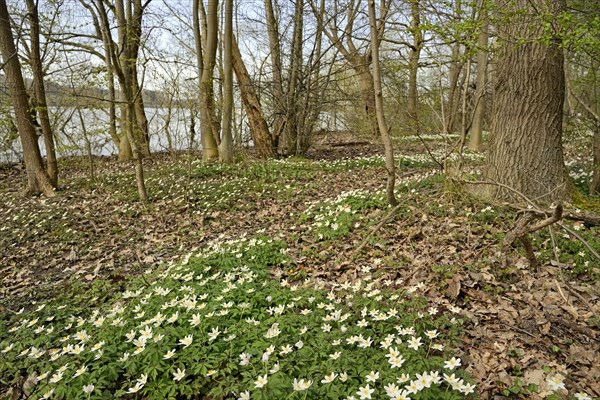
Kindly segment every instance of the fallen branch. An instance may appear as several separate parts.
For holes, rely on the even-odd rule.
[[[402,205],[398,204],[379,222],[377,226],[375,226],[363,241],[352,254],[351,259],[355,259],[356,257],[362,250],[368,242],[371,237],[390,219],[390,217],[398,211]]]
[[[533,215],[538,217],[547,217],[544,221],[541,221],[538,225],[546,224],[542,228],[550,225],[554,223],[577,238],[599,261],[600,259],[600,254],[581,236],[565,225],[559,222],[560,219],[564,219],[583,222],[592,226],[600,226],[600,216],[592,214],[573,213],[569,212],[563,212],[561,205],[559,203],[561,216],[556,220],[551,222],[554,217],[549,217],[547,212],[542,211],[531,199],[516,189],[501,183],[493,181],[469,181],[461,180],[462,183],[480,185],[493,185],[501,187],[513,192],[523,199],[531,208],[526,209],[510,204],[505,204],[511,207],[526,215]],[[527,244],[528,238],[525,241],[521,240],[527,253],[528,259],[533,255],[533,251],[529,252]],[[515,239],[520,239],[519,235],[515,235]],[[517,228],[516,226],[513,230]]]

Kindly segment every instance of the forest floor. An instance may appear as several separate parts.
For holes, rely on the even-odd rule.
[[[338,232],[307,218],[311,210],[331,211],[345,192],[366,193],[381,197],[385,183],[385,171],[380,147],[333,136],[306,157],[264,162],[245,157],[234,166],[208,165],[184,155],[158,155],[146,161],[147,185],[151,201],[147,206],[137,202],[131,166],[111,159],[95,159],[93,180],[85,160],[61,160],[61,190],[55,199],[23,199],[19,194],[23,172],[13,167],[0,167],[0,314],[7,315],[23,307],[30,308],[33,301],[50,298],[77,282],[86,284],[102,279],[116,286],[131,276],[149,271],[164,263],[180,259],[217,238],[233,238],[260,232],[286,241],[293,264],[291,271],[273,271],[279,275],[293,274],[289,280],[310,276],[337,282],[354,280],[363,266],[370,266],[374,275],[408,286],[425,283],[425,296],[435,304],[454,304],[463,309],[468,321],[456,350],[468,372],[475,378],[482,399],[544,398],[551,392],[546,379],[555,373],[564,376],[568,394],[581,391],[600,398],[600,261],[572,234],[554,226],[552,236],[546,228],[531,235],[533,246],[541,266],[533,270],[519,247],[500,252],[501,240],[513,226],[518,212],[508,205],[486,203],[468,194],[460,185],[445,178],[418,142],[404,141],[397,146],[399,208],[380,226],[391,210],[382,204],[366,207]],[[600,253],[600,228],[567,221],[563,222]],[[578,196],[577,203],[565,206],[569,211],[598,212],[599,200]],[[482,165],[482,157],[469,156],[467,170],[477,171]],[[440,141],[430,141],[439,156],[446,146]],[[568,163],[577,172],[578,160]]]

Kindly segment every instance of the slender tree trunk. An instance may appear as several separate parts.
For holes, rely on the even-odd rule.
[[[288,86],[286,112],[286,119],[284,135],[283,152],[287,154],[297,154],[298,150],[296,147],[298,134],[300,134],[302,121],[300,121],[297,108],[300,97],[301,88],[300,84],[303,55],[302,40],[303,42],[303,22],[304,0],[296,0],[295,6],[292,50],[290,58],[290,77]]]
[[[40,33],[39,18],[37,4],[32,0],[27,0],[28,17],[30,22],[30,35],[31,39],[30,50],[30,59],[33,75],[33,79],[35,99],[34,103],[40,119],[40,123],[46,151],[47,163],[47,171],[52,184],[56,187],[58,183],[58,169],[54,138],[49,116],[44,85],[44,75],[40,51]]]
[[[542,32],[541,17],[536,10],[548,10],[555,15],[566,8],[565,0],[515,0],[507,10],[516,16],[498,28],[502,46],[497,62],[491,148],[488,158],[487,175],[489,179],[511,187],[537,201],[550,202],[567,198],[569,194],[562,150],[562,123],[565,82],[563,70],[563,54],[557,41],[548,45],[535,40]],[[489,194],[494,197],[510,200],[519,199],[513,193],[494,187]]]
[[[593,142],[593,167],[592,180],[590,184],[589,192],[591,196],[595,195],[600,194],[600,120],[596,119],[596,128],[594,133]]]
[[[487,74],[487,66],[488,26],[487,9],[484,1],[482,1],[479,8],[479,19],[481,26],[478,36],[477,67],[477,76],[475,96],[475,109],[470,134],[469,149],[480,152],[482,143],[482,131],[485,113]]]
[[[386,190],[387,200],[390,205],[395,206],[398,204],[394,194],[395,184],[395,169],[393,147],[385,117],[381,81],[381,75],[379,53],[379,43],[375,5],[374,0],[368,0],[369,17],[370,27],[371,45],[373,69],[373,84],[375,91],[376,112],[377,116],[378,126],[381,136],[382,141],[385,147],[385,154],[387,174],[387,185]]]
[[[285,126],[285,111],[286,107],[285,100],[285,96],[283,86],[282,63],[281,49],[279,29],[278,23],[274,13],[273,0],[264,0],[267,28],[268,33],[273,84],[273,110],[274,116],[272,138],[276,148]]]
[[[2,55],[6,77],[6,81],[10,94],[23,150],[23,154],[28,180],[24,195],[35,195],[41,192],[47,197],[53,197],[55,194],[53,185],[43,165],[33,121],[29,108],[28,98],[12,33],[6,0],[0,0],[0,51]]]
[[[449,70],[449,81],[448,102],[446,106],[446,115],[445,128],[447,133],[452,134],[455,132],[459,104],[460,92],[459,88],[462,87],[459,83],[459,79],[465,62],[460,60],[461,56],[461,45],[458,41],[453,44],[451,54],[451,62]],[[462,0],[455,0],[454,16],[457,21],[460,21],[462,17]]]
[[[420,19],[420,0],[411,0],[411,32],[413,37],[413,41],[409,55],[409,81],[408,104],[407,111],[411,133],[416,134],[420,133],[420,126],[418,112],[418,90],[417,86],[418,80],[418,72],[420,56],[424,42]]]
[[[218,0],[209,0],[208,5],[207,14],[206,45],[203,56],[203,67],[200,86],[201,98],[201,136],[203,151],[203,157],[206,161],[219,158],[218,149],[220,129],[217,128],[215,112],[213,80],[216,57],[218,34]]]
[[[232,63],[235,74],[238,81],[243,105],[247,112],[252,138],[260,158],[269,158],[275,156],[275,151],[271,135],[269,133],[269,129],[263,113],[261,105],[253,84],[244,63],[235,37],[232,37]]]
[[[219,157],[221,162],[228,163],[233,163],[233,141],[232,128],[233,106],[233,78],[232,55],[233,19],[233,0],[225,0],[225,24],[223,42],[224,49],[223,56],[223,76],[224,80],[223,109],[222,117],[223,117],[221,142],[219,145]]]

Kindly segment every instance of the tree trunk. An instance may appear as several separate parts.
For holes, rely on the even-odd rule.
[[[242,101],[247,113],[252,137],[254,145],[258,152],[258,157],[263,158],[269,158],[275,156],[275,150],[273,144],[272,137],[269,133],[269,129],[263,114],[261,105],[253,84],[244,63],[235,37],[232,37],[232,62],[234,71],[239,84]]]
[[[356,76],[359,82],[359,86],[365,108],[366,117],[372,137],[376,137],[380,135],[377,118],[375,95],[375,90],[373,84],[373,77],[369,69],[369,64],[360,63],[355,65],[354,69],[357,73]]]
[[[373,70],[373,84],[375,91],[376,112],[377,116],[378,126],[381,136],[382,141],[385,147],[385,154],[387,174],[387,183],[386,192],[388,203],[393,206],[398,204],[394,194],[395,184],[395,169],[393,147],[385,117],[381,81],[381,75],[379,53],[379,43],[375,5],[374,0],[368,0],[369,18],[370,25],[371,43]]]
[[[411,133],[416,135],[420,133],[420,127],[418,113],[418,96],[417,83],[420,54],[424,43],[423,34],[421,29],[420,16],[420,7],[419,0],[411,0],[411,29],[413,37],[413,43],[410,50],[409,59],[409,77],[408,104],[407,111]]]
[[[550,10],[555,14],[565,9],[565,0],[515,0],[507,12],[515,12],[515,17],[498,28],[499,37],[502,41],[502,48],[497,62],[491,146],[486,173],[489,179],[511,187],[536,201],[551,202],[568,197],[567,182],[562,150],[562,115],[565,90],[565,81],[563,71],[563,55],[558,42],[547,45],[536,40],[542,32],[541,15],[533,15],[535,8]],[[510,201],[518,198],[514,193],[494,187],[490,189],[489,195]]]
[[[58,185],[58,167],[53,133],[49,118],[44,85],[44,76],[40,50],[40,33],[39,18],[37,4],[32,0],[27,0],[28,17],[30,22],[30,34],[31,38],[30,51],[30,61],[33,74],[33,80],[35,99],[34,103],[40,119],[40,123],[46,151],[48,175],[54,187]]]
[[[203,56],[203,67],[200,86],[201,102],[201,137],[203,149],[203,158],[208,161],[219,158],[218,149],[220,129],[217,128],[215,112],[213,80],[216,57],[218,34],[218,0],[209,0],[207,12],[207,27],[205,36],[206,40],[206,45]]]
[[[593,169],[592,180],[590,184],[589,192],[591,196],[595,195],[600,193],[600,120],[596,119],[596,129],[594,133],[593,142]]]
[[[222,131],[221,142],[219,145],[219,156],[221,162],[228,163],[233,163],[233,141],[232,128],[233,106],[233,80],[232,57],[233,18],[233,0],[225,0],[225,24],[223,42],[224,49],[223,56],[223,71],[224,85],[222,122]]]
[[[21,141],[28,180],[25,195],[35,195],[41,192],[47,197],[53,197],[55,194],[53,185],[43,165],[36,134],[31,114],[29,110],[28,98],[12,33],[6,0],[0,0],[0,50],[4,64],[4,71],[6,75],[6,81],[11,97],[17,125]]]
[[[283,82],[280,38],[278,22],[275,16],[273,4],[272,0],[264,0],[266,19],[269,41],[270,54],[273,84],[273,109],[274,117],[272,134],[274,146],[277,148],[279,140],[285,127],[285,110],[286,106],[283,86]]]
[[[287,94],[286,118],[282,153],[287,154],[297,154],[298,150],[296,145],[298,136],[302,131],[302,122],[299,117],[298,112],[298,103],[302,89],[300,83],[303,58],[302,54],[303,50],[302,44],[303,38],[303,22],[304,0],[296,0],[295,6],[293,36],[292,49],[290,57],[290,75]]]
[[[475,109],[470,133],[469,148],[474,151],[480,151],[482,143],[482,131],[485,113],[487,75],[487,66],[488,26],[487,11],[485,2],[481,2],[479,18],[481,25],[480,31],[478,35],[477,70],[477,77],[475,95]]]

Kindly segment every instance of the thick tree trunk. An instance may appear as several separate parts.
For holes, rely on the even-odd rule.
[[[31,38],[30,51],[30,61],[32,69],[35,99],[34,103],[40,118],[40,123],[46,151],[47,163],[47,171],[52,184],[56,187],[58,183],[58,167],[53,133],[50,122],[47,105],[44,84],[44,76],[40,50],[40,33],[39,18],[37,4],[32,0],[27,0],[28,17],[30,22],[30,34]]]
[[[565,84],[563,69],[563,54],[556,42],[548,45],[535,40],[541,34],[541,16],[535,14],[534,7],[529,3],[535,3],[536,8],[556,13],[565,8],[565,1],[543,0],[516,0],[508,11],[514,11],[517,15],[498,30],[503,46],[497,62],[491,148],[488,158],[487,175],[489,179],[509,186],[539,202],[551,202],[569,197],[562,150],[562,118]],[[494,197],[509,200],[517,199],[514,193],[494,187],[489,194]],[[514,45],[523,39],[524,44]]]
[[[475,109],[470,134],[469,149],[480,152],[482,143],[482,131],[485,113],[487,74],[487,65],[488,27],[487,10],[484,2],[481,3],[479,18],[481,25],[481,29],[478,35],[477,70],[477,77],[475,95]]]
[[[0,0],[0,51],[2,55],[6,77],[6,81],[11,97],[17,125],[21,141],[28,180],[27,187],[25,191],[25,195],[35,195],[41,192],[48,197],[55,196],[54,187],[43,165],[32,117],[29,108],[28,99],[20,65],[12,34],[9,15],[6,0]]]
[[[244,63],[235,37],[232,37],[232,62],[236,77],[238,81],[241,94],[242,101],[247,113],[252,137],[254,144],[260,158],[269,158],[275,156],[275,151],[271,135],[269,133],[269,129],[263,114],[261,105],[253,84]]]
[[[365,108],[366,117],[372,137],[378,137],[380,133],[378,125],[376,108],[375,91],[373,84],[373,77],[369,69],[369,64],[360,63],[353,67],[355,71],[356,71],[362,98]]]

